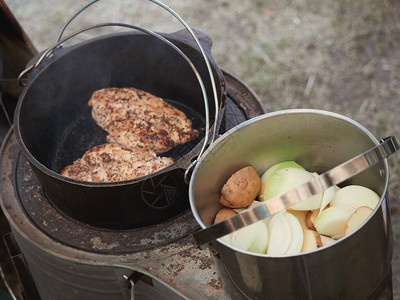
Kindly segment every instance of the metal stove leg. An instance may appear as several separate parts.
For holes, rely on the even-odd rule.
[[[145,275],[135,271],[128,277],[125,275],[123,275],[124,278],[127,282],[128,287],[130,290],[130,299],[133,300],[134,300],[135,296],[135,284],[140,280],[148,285],[148,286],[153,287],[154,287],[153,280],[149,277]]]
[[[133,300],[134,300],[135,296],[134,289],[135,282],[131,279],[130,281],[129,279],[131,292],[130,295],[131,295],[130,299]]]

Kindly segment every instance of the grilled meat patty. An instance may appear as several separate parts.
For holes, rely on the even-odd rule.
[[[131,88],[106,88],[94,92],[88,104],[92,107],[92,116],[96,120],[97,124],[109,133],[108,141],[117,143],[121,145],[126,149],[135,149],[139,147],[153,151],[158,154],[169,150],[179,144],[184,144],[198,135],[198,131],[193,129],[191,122],[184,113],[162,99],[142,90]]]
[[[105,143],[92,148],[85,153],[82,158],[77,159],[74,163],[66,167],[61,171],[61,175],[72,178],[85,181],[102,182],[112,182],[128,180],[147,175],[157,171],[173,163],[173,159],[168,157],[157,157],[154,152],[141,148],[132,149],[129,151],[122,148],[118,144],[112,143]]]

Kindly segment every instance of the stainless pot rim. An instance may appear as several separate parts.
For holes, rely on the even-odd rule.
[[[287,109],[264,114],[246,121],[236,126],[222,135],[215,141],[211,145],[200,159],[194,169],[189,186],[189,199],[192,212],[195,219],[202,229],[207,228],[200,217],[195,206],[194,183],[196,177],[202,164],[206,160],[208,156],[212,154],[216,147],[221,143],[223,143],[232,138],[233,135],[244,128],[261,121],[265,119],[271,119],[285,115],[308,114],[322,115],[328,117],[339,119],[351,125],[356,127],[369,137],[375,145],[379,145],[379,141],[375,138],[371,132],[358,122],[346,116],[334,112],[318,109],[298,108],[300,109]],[[237,252],[248,255],[257,257],[274,258],[280,258],[297,257],[307,255],[311,255],[316,252],[323,251],[329,248],[334,247],[339,243],[349,238],[357,232],[357,230],[329,245],[303,253],[288,255],[272,255],[256,253],[240,249],[229,244],[220,239],[215,241]],[[370,220],[380,208],[386,196],[389,182],[389,168],[386,158],[383,162],[385,170],[384,188],[378,204],[370,215],[363,223],[364,224]]]

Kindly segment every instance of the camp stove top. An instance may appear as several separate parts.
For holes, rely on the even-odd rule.
[[[200,228],[189,210],[159,225],[125,230],[110,230],[93,227],[72,219],[54,207],[47,199],[39,182],[25,158],[20,151],[15,135],[11,128],[4,140],[0,160],[1,179],[0,177],[1,206],[8,220],[12,232],[2,237],[19,280],[17,285],[11,275],[5,274],[5,279],[16,297],[29,295],[28,299],[128,299],[134,295],[138,299],[229,299],[240,295],[234,289],[229,291],[219,279],[212,257],[208,250],[201,250],[194,247],[190,239],[189,234]],[[248,119],[264,113],[264,109],[256,95],[243,83],[233,75],[224,72],[227,88],[227,97],[226,110],[220,132],[221,133]],[[147,197],[172,196],[176,188],[165,178],[142,188]]]

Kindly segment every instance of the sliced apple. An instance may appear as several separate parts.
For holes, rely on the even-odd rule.
[[[303,243],[303,231],[301,226],[297,218],[291,214],[289,213],[284,213],[284,215],[286,219],[290,226],[292,234],[292,238],[288,248],[286,252],[286,254],[295,254],[300,253]]]
[[[313,230],[307,229],[303,229],[303,244],[301,250],[301,252],[305,252],[313,250],[318,248],[322,246],[322,242],[319,233]]]
[[[370,215],[373,211],[373,209],[367,206],[360,206],[350,217],[347,221],[345,229],[345,235],[347,235],[357,229]]]
[[[307,211],[305,219],[305,221],[307,228],[312,230],[316,230],[315,226],[314,224],[316,219],[319,214],[319,209],[317,209],[313,210]]]
[[[375,192],[368,188],[363,186],[355,185],[350,185],[340,189],[336,192],[334,197],[330,203],[331,206],[347,206],[351,207],[355,210],[362,206],[366,206],[372,209],[376,207],[379,202],[380,198]]]
[[[305,221],[306,216],[307,212],[308,211],[300,211],[289,209],[286,211],[291,214],[297,218],[301,226],[301,227],[306,229],[308,228]]]
[[[352,215],[355,210],[348,206],[332,206],[327,208],[321,212],[316,219],[314,225],[318,233],[324,235],[337,238],[343,237],[345,233],[345,229],[348,218]]]
[[[336,240],[330,237],[322,235],[320,235],[321,241],[323,246],[327,246],[335,242],[336,242]]]
[[[292,235],[291,228],[287,220],[284,215],[285,211],[277,213],[273,216],[268,226],[269,236],[269,243],[268,245],[267,254],[272,255],[281,255],[285,254],[288,249],[292,239]]]
[[[263,201],[267,201],[269,199],[282,194],[307,182],[315,178],[312,174],[305,170],[297,168],[284,168],[278,170],[274,172],[268,177],[266,181],[262,182],[262,192],[259,196],[259,200]],[[291,207],[291,209],[298,210],[312,210],[320,208],[322,197],[322,193],[311,197]]]

